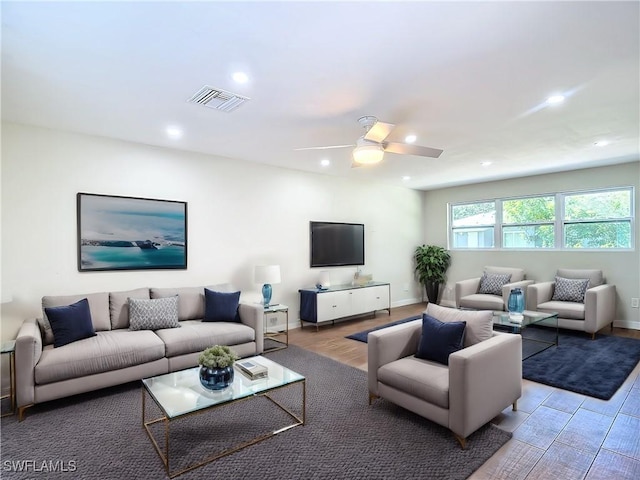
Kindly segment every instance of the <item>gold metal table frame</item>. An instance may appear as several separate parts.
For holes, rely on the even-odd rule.
[[[160,402],[149,392],[144,382],[142,386],[142,424],[165,467],[166,472],[169,478],[173,478],[212,462],[223,457],[265,440],[299,425],[304,425],[306,420],[306,379],[302,377],[299,379],[239,398],[226,401],[172,417],[168,415]],[[171,423],[188,416],[205,413],[210,410],[257,398],[258,397],[265,397],[291,417],[294,421],[293,423],[238,444],[209,456],[201,461],[171,473],[170,452],[170,427]],[[284,388],[291,387],[301,383],[302,393],[302,410],[299,416],[273,398],[270,393]],[[146,420],[146,400],[147,394],[165,415],[158,418]],[[164,450],[160,445],[151,431],[150,426],[160,422],[164,422]],[[242,375],[237,369],[235,373],[236,378]]]

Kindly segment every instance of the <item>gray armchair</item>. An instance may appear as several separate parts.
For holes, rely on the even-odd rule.
[[[510,405],[517,411],[517,401],[522,391],[522,340],[520,335],[492,332],[492,311],[465,311],[429,304],[426,313],[444,322],[455,321],[467,321],[463,348],[449,355],[447,365],[416,357],[422,331],[422,321],[418,320],[374,331],[368,334],[368,372],[369,404],[379,396],[451,430],[464,449],[469,435],[494,418]]]
[[[497,275],[511,275],[508,283],[504,284],[499,288],[491,292],[492,289],[482,290],[483,284],[483,277],[479,277],[460,281],[455,283],[455,295],[456,307],[478,310],[491,310],[506,311],[508,299],[511,289],[521,287],[526,296],[527,286],[534,283],[533,280],[525,280],[526,276],[525,271],[520,268],[486,266],[483,273],[489,277]]]
[[[616,314],[616,290],[615,285],[606,285],[602,270],[588,269],[558,269],[556,276],[570,281],[560,280],[563,284],[576,287],[569,289],[574,290],[579,286],[579,280],[589,280],[584,291],[584,298],[580,300],[579,295],[571,300],[566,300],[570,294],[563,294],[557,291],[555,281],[539,283],[527,286],[526,299],[527,309],[537,311],[558,313],[558,326],[561,328],[584,331],[591,334],[592,338],[595,338],[595,333],[609,324],[612,329]]]

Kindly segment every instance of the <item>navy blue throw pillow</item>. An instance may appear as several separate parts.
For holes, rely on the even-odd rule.
[[[240,291],[230,293],[213,291],[205,288],[205,315],[203,321],[208,322],[239,322],[240,320],[238,312]]]
[[[88,300],[86,298],[67,306],[51,307],[45,308],[45,312],[50,323],[54,338],[54,347],[60,347],[79,340],[91,337],[96,335],[92,322]]]
[[[449,355],[459,350],[463,347],[464,334],[466,326],[466,321],[452,322],[443,322],[427,314],[423,314],[423,320],[422,333],[416,357],[437,362],[448,366]]]

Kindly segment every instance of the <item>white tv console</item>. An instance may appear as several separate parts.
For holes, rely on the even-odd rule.
[[[343,285],[333,286],[326,289],[311,288],[299,290],[300,298],[300,313],[301,329],[304,325],[304,322],[315,323],[318,330],[319,324],[330,321],[335,324],[335,320],[370,313],[374,313],[379,310],[387,310],[390,316],[390,284],[383,282],[370,282],[364,285]]]

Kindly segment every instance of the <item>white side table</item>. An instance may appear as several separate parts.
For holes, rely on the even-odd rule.
[[[288,306],[280,304],[273,304],[264,308],[264,336],[265,344],[264,353],[283,349],[288,347]],[[265,345],[267,340],[269,340],[269,346]]]

